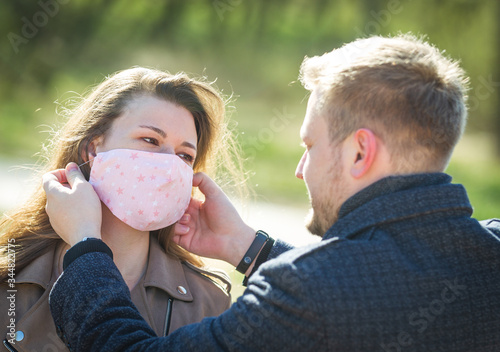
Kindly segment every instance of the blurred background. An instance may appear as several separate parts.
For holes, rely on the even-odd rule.
[[[306,235],[302,223],[308,207],[308,199],[303,182],[294,177],[294,170],[303,150],[300,146],[299,129],[306,109],[307,93],[296,80],[304,56],[320,55],[358,37],[411,31],[415,34],[425,34],[430,42],[461,62],[471,79],[469,122],[466,135],[459,145],[448,170],[456,182],[464,184],[469,191],[476,218],[499,217],[500,200],[500,2],[496,0],[241,0],[158,0],[144,1],[122,0],[51,0],[29,1],[5,0],[0,2],[1,63],[0,98],[0,211],[10,208],[25,196],[30,172],[11,168],[15,165],[33,164],[50,130],[65,122],[56,113],[58,105],[85,91],[113,72],[136,65],[158,68],[172,72],[183,71],[195,76],[205,76],[215,82],[225,95],[233,97],[230,110],[232,124],[245,153],[250,186],[256,191],[256,200],[245,209],[252,225],[301,245],[314,240]]]

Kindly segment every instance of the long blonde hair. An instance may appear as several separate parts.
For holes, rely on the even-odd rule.
[[[88,152],[89,144],[96,138],[105,135],[114,120],[121,115],[128,102],[138,95],[150,95],[174,103],[187,109],[193,116],[197,133],[197,156],[193,167],[195,172],[203,171],[214,177],[221,164],[226,174],[230,176],[234,184],[244,188],[244,180],[238,148],[227,126],[225,119],[225,103],[216,89],[203,80],[195,80],[182,73],[174,75],[162,71],[137,67],[119,72],[106,79],[94,89],[73,109],[66,111],[69,119],[62,129],[55,134],[47,151],[47,160],[41,173],[65,167],[69,162],[84,163]],[[34,194],[24,205],[4,216],[0,223],[0,281],[4,280],[8,273],[8,244],[15,241],[15,267],[18,272],[53,245],[63,240],[54,231],[45,212],[46,196],[40,184]],[[197,266],[204,265],[200,258],[184,250],[171,240],[173,225],[167,228],[152,232],[166,252]],[[88,180],[90,169],[89,164],[82,166],[82,171]]]

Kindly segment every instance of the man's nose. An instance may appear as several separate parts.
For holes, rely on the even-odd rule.
[[[298,164],[295,172],[295,176],[300,179],[303,179],[303,170],[304,164],[306,160],[307,156],[307,149],[302,156]]]

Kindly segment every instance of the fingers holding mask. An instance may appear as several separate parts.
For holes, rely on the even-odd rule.
[[[43,187],[47,196],[46,211],[49,217],[50,222],[54,230],[63,240],[72,245],[89,236],[96,237],[100,237],[101,217],[102,217],[100,201],[92,186],[86,180],[75,163],[69,163],[65,169],[61,169],[55,170],[43,175]]]

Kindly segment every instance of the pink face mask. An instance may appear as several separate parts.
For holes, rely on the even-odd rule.
[[[125,149],[116,149],[101,153],[98,153],[93,162],[89,181],[94,188],[100,199],[116,217],[135,229],[143,231],[151,231],[167,227],[180,219],[189,205],[191,196],[193,172],[192,168],[176,155]]]

